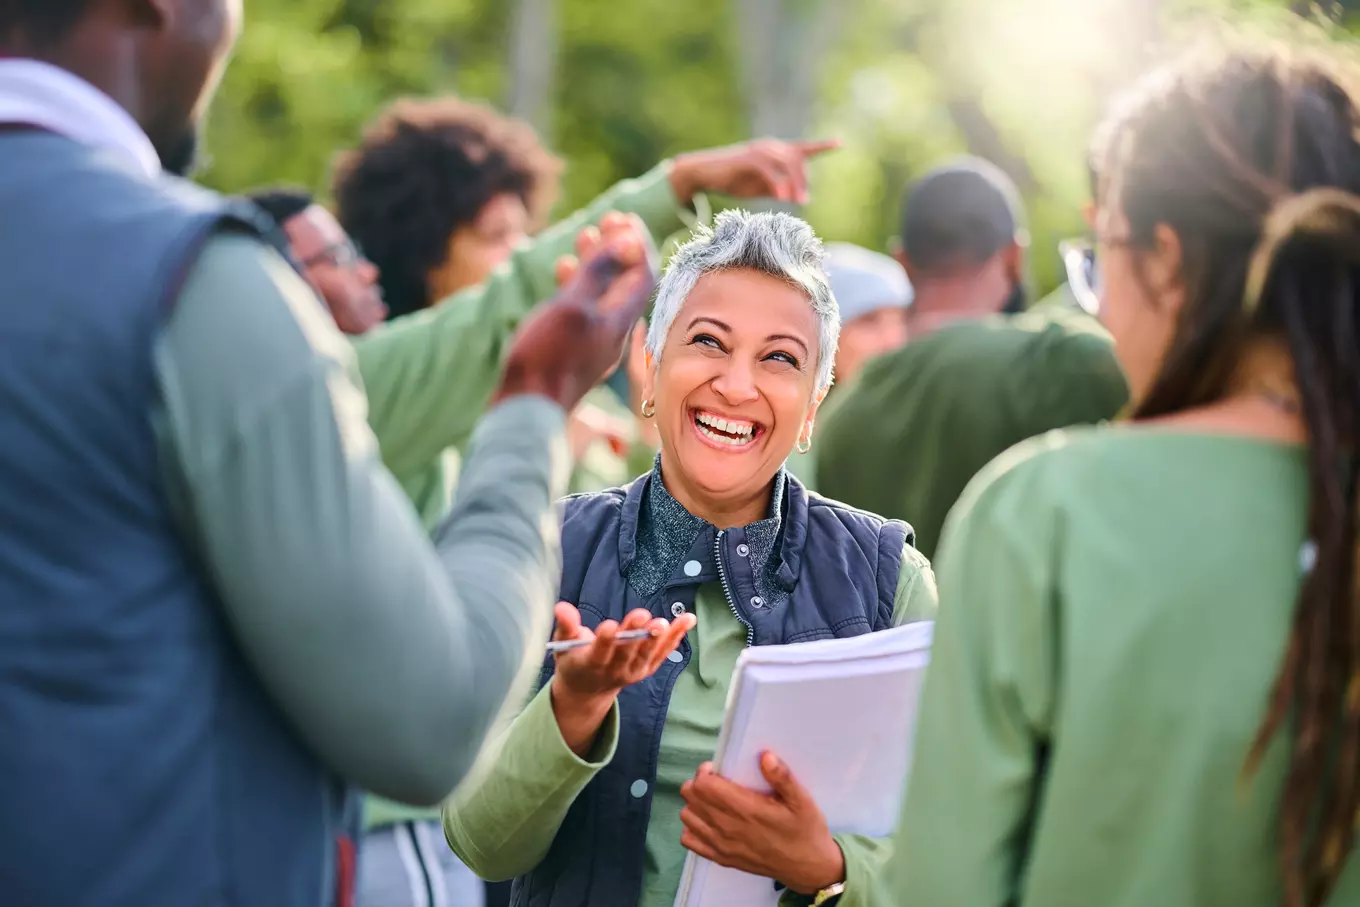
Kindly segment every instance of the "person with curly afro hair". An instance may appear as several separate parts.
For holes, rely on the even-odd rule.
[[[562,164],[542,144],[529,124],[501,114],[486,106],[450,96],[433,99],[402,99],[388,106],[365,131],[357,148],[342,153],[337,161],[333,189],[341,223],[379,269],[382,288],[392,318],[419,310],[462,289],[482,282],[496,266],[507,260],[516,245],[543,225],[556,197]]]

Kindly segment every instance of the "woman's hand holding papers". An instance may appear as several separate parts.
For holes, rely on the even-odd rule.
[[[683,614],[672,623],[643,609],[631,611],[621,623],[609,620],[603,622],[593,631],[583,626],[577,608],[562,601],[555,608],[556,628],[554,640],[590,639],[590,645],[558,654],[551,689],[553,710],[565,743],[578,756],[586,759],[620,690],[653,674],[697,621],[692,613]],[[649,639],[622,641],[617,638],[622,630],[651,630]]]
[[[681,792],[688,806],[680,813],[684,826],[681,841],[687,849],[720,865],[777,880],[794,892],[810,896],[845,879],[845,858],[831,834],[822,811],[781,760],[768,751],[761,758],[761,771],[773,790],[770,794],[758,793],[718,776],[709,762],[701,766],[695,778],[682,785]]]

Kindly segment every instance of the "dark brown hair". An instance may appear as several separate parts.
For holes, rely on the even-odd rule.
[[[402,99],[386,108],[365,131],[359,146],[337,158],[333,188],[340,222],[378,268],[391,318],[418,310],[438,301],[430,298],[427,276],[447,261],[449,239],[458,228],[474,221],[485,205],[498,195],[511,193],[523,200],[534,226],[541,226],[555,200],[561,163],[541,145],[531,126],[480,104],[450,97],[426,100]]]
[[[1131,233],[1123,238],[1137,254],[1152,247],[1157,226],[1171,227],[1181,243],[1185,301],[1163,365],[1133,418],[1151,418],[1214,402],[1229,393],[1244,354],[1263,340],[1281,344],[1289,351],[1309,441],[1308,535],[1316,555],[1303,577],[1288,644],[1261,726],[1243,768],[1250,775],[1278,732],[1288,733],[1292,747],[1279,810],[1278,849],[1286,906],[1321,905],[1334,887],[1350,853],[1360,801],[1360,594],[1357,590],[1357,421],[1360,417],[1360,269],[1360,115],[1339,69],[1313,53],[1274,48],[1195,55],[1146,79],[1107,122],[1095,154],[1101,172],[1120,193],[1102,202],[1125,213]]]

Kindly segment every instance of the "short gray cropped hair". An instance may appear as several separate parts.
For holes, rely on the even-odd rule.
[[[711,229],[703,227],[674,253],[660,282],[645,345],[653,360],[659,362],[665,341],[678,313],[700,278],[707,274],[726,270],[749,269],[778,278],[804,292],[819,321],[816,391],[824,391],[831,386],[841,324],[839,310],[826,273],[822,243],[806,222],[789,214],[730,210],[718,214]]]

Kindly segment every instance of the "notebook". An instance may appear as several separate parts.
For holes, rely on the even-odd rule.
[[[918,701],[932,640],[933,622],[921,622],[857,637],[784,646],[752,647],[742,652],[734,674],[714,763],[717,773],[754,790],[770,791],[759,769],[760,754],[767,750],[777,753],[822,808],[832,831],[884,837],[894,831],[909,766]],[[690,853],[683,873],[675,907],[770,907],[780,900],[774,881],[721,867]]]

